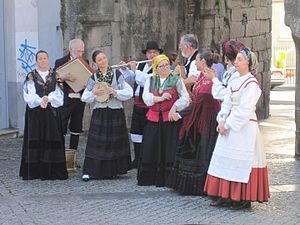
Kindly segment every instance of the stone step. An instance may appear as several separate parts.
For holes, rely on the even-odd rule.
[[[16,138],[18,137],[18,133],[19,133],[18,129],[0,129],[0,140],[7,139]]]

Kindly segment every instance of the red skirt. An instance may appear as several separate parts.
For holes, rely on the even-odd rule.
[[[219,178],[208,174],[205,182],[204,191],[210,196],[214,196],[226,199],[230,199],[234,201],[243,201],[241,200],[250,201],[267,202],[270,197],[268,177],[267,167],[262,168],[252,168],[248,183],[243,183],[230,181]]]

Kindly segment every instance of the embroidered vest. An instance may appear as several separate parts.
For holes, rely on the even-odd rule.
[[[49,73],[46,77],[46,82],[44,82],[43,78],[40,76],[36,69],[35,69],[27,75],[27,79],[32,79],[35,85],[36,93],[39,97],[48,96],[50,92],[54,91],[56,87],[56,73],[51,69],[50,68]]]
[[[160,78],[157,76],[152,76],[150,82],[150,92],[154,94],[154,96],[160,96],[164,93],[170,93],[172,97],[170,100],[166,100],[162,102],[156,103],[152,106],[149,107],[149,110],[146,116],[148,120],[154,122],[158,122],[160,118],[159,117],[160,112],[162,114],[162,118],[164,122],[168,122],[169,121],[168,116],[170,110],[173,105],[179,97],[178,94],[176,86],[177,83],[180,78],[178,76],[170,74],[168,78],[167,77],[168,80],[164,86],[161,94],[160,95],[159,90]]]

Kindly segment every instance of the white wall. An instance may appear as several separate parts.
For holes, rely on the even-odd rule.
[[[35,67],[35,54],[38,50],[43,49],[49,53],[51,67],[55,59],[62,56],[63,47],[62,46],[62,37],[59,25],[60,17],[60,0],[53,0],[49,1],[43,0],[0,0],[3,5],[0,10],[4,11],[3,31],[0,35],[4,34],[2,45],[4,45],[4,66],[0,68],[5,68],[5,76],[6,80],[5,85],[7,88],[7,102],[3,105],[0,98],[0,108],[2,113],[2,105],[7,111],[7,122],[3,127],[9,127],[18,128],[23,131],[24,123],[25,103],[23,99],[22,89],[24,80],[27,73]],[[4,87],[0,86],[1,98]],[[0,32],[1,30],[1,12],[0,14]],[[1,122],[4,117],[0,114]],[[1,46],[1,36],[0,38],[0,48]],[[2,59],[0,54],[0,64]],[[0,128],[2,128],[2,122],[0,124]]]
[[[46,50],[49,55],[49,62],[51,67],[54,67],[54,63],[57,58],[61,58],[63,54],[63,41],[62,32],[60,28],[60,10],[61,6],[60,4],[60,0],[38,0],[38,34],[39,38],[38,41],[40,49]]]

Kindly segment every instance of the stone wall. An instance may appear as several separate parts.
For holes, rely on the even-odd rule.
[[[90,60],[92,51],[96,48],[100,48],[104,50],[111,60],[111,65],[121,60],[140,59],[146,58],[141,52],[147,40],[157,40],[166,53],[177,50],[180,36],[185,33],[196,33],[200,42],[200,48],[211,48],[219,50],[222,42],[230,38],[238,38],[258,54],[259,62],[258,79],[262,87],[263,94],[258,104],[257,111],[259,118],[266,118],[269,114],[270,79],[271,37],[271,4],[272,0],[219,0],[215,1],[205,0],[154,0],[150,1],[145,0],[62,0],[62,24],[64,35],[64,43],[67,48],[69,39],[77,37],[83,39],[86,44],[86,55]],[[131,102],[126,104],[128,119],[130,121],[130,114]]]

